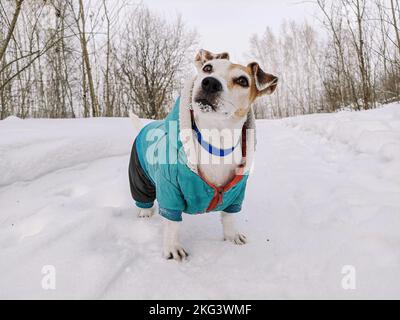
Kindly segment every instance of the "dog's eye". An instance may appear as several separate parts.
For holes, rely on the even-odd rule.
[[[207,73],[211,73],[213,69],[212,65],[207,65],[203,67],[203,71]]]
[[[235,82],[239,85],[243,87],[248,87],[249,85],[248,79],[247,78],[242,76],[242,77],[237,78]]]

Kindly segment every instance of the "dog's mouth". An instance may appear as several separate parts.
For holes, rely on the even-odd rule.
[[[204,98],[199,98],[201,99],[196,99],[195,101],[199,106],[202,111],[210,111],[210,108],[214,111],[218,110],[217,109],[217,107],[208,100]]]

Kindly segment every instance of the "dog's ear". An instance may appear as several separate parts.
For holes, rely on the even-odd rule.
[[[254,78],[257,91],[257,96],[261,96],[265,94],[271,94],[276,90],[278,82],[278,78],[275,76],[271,74],[265,73],[261,68],[257,62],[253,62],[248,65],[248,67],[251,71]]]
[[[225,59],[229,60],[230,58],[229,53],[225,52],[223,53],[215,54],[209,51],[202,49],[198,52],[198,53],[195,58],[195,64],[198,69],[199,69],[208,61],[216,59]]]

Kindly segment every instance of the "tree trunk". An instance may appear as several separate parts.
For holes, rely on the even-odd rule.
[[[17,21],[21,11],[22,4],[24,0],[16,0],[16,6],[12,21],[11,22],[10,27],[8,31],[7,35],[4,41],[4,42],[0,48],[0,59],[1,61],[6,51],[10,41],[15,28],[17,23]]]
[[[79,0],[79,7],[80,5],[79,14],[82,24],[82,28],[80,31],[80,40],[82,52],[83,59],[85,67],[88,80],[89,91],[91,99],[92,117],[96,117],[100,116],[99,107],[97,98],[95,90],[90,61],[87,45],[87,41],[85,27],[85,15],[83,1]]]

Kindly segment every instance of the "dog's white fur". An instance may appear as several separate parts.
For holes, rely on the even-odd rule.
[[[211,142],[216,148],[226,149],[236,145],[241,137],[241,130],[246,122],[255,120],[250,106],[252,101],[247,101],[249,94],[249,89],[231,85],[232,78],[246,77],[249,81],[254,83],[259,91],[261,86],[257,79],[246,73],[245,68],[233,67],[231,62],[227,59],[219,59],[209,52],[203,50],[197,55],[196,64],[198,71],[197,76],[187,82],[181,100],[180,121],[181,129],[186,126],[191,128],[190,115],[187,108],[193,109],[196,124],[205,139],[211,138]],[[198,171],[216,186],[224,186],[235,176],[237,167],[245,162],[247,171],[251,165],[254,152],[255,139],[253,130],[247,138],[247,159],[242,159],[242,147],[237,147],[232,155],[222,158],[211,155],[195,142],[194,136],[180,136],[188,157],[188,164],[193,171]],[[211,74],[203,72],[202,68],[207,63],[211,64],[213,69],[211,76],[218,80],[222,85],[222,91],[219,96],[217,109],[211,112],[204,112],[204,105],[196,104],[196,94],[201,90],[201,84],[204,78]],[[169,259],[182,260],[188,255],[180,243],[179,236],[179,230],[182,223],[165,220],[164,233],[164,256]],[[221,218],[224,240],[228,240],[238,245],[246,244],[247,240],[245,236],[236,230],[234,215],[221,212]],[[149,209],[141,209],[138,217],[151,217],[154,213],[154,208]],[[262,88],[268,94],[272,93],[275,89],[268,89],[271,85],[275,85],[276,81],[265,84]],[[139,119],[133,114],[129,114],[135,127],[139,128]],[[247,111],[243,116],[237,116],[238,110],[245,107]],[[210,136],[210,128],[213,134]]]

